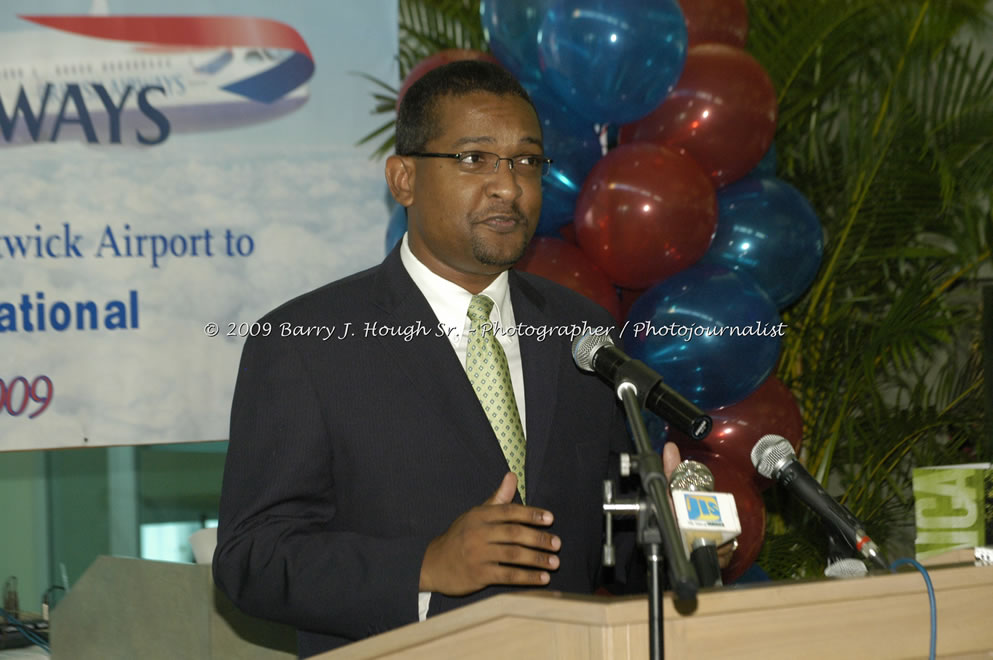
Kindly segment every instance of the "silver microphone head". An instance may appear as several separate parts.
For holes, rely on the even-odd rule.
[[[670,479],[670,490],[699,491],[713,492],[714,488],[714,478],[712,473],[706,465],[700,462],[692,460],[683,460],[674,470]]]
[[[575,362],[579,368],[585,371],[594,371],[593,364],[593,356],[600,347],[604,345],[613,345],[613,341],[608,334],[597,334],[588,332],[574,339],[572,349],[572,354]]]
[[[865,577],[868,573],[868,569],[863,561],[855,558],[847,558],[834,561],[829,563],[824,572],[825,577],[842,578]]]
[[[767,434],[761,438],[754,446],[750,454],[752,462],[759,474],[766,478],[775,479],[778,472],[789,460],[795,459],[796,455],[788,440],[779,435]]]

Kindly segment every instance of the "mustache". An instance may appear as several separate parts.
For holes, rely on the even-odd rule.
[[[527,224],[529,221],[527,217],[516,204],[508,207],[492,207],[481,212],[473,214],[472,221],[475,223],[484,221],[495,216],[501,216],[513,218],[515,222],[520,223]]]

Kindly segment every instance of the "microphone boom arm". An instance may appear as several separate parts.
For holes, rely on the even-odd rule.
[[[642,488],[648,497],[652,512],[660,531],[664,555],[668,563],[673,588],[680,599],[691,600],[696,597],[698,586],[694,570],[685,553],[681,538],[669,500],[669,485],[664,473],[660,455],[653,450],[641,414],[640,389],[627,379],[625,375],[619,373],[616,392],[623,402],[637,452],[637,467]]]

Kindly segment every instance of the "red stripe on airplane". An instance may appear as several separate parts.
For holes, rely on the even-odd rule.
[[[273,20],[255,17],[227,16],[106,16],[72,15],[50,16],[20,15],[24,19],[46,27],[97,38],[173,46],[281,48],[294,50],[314,59],[304,40],[290,25]]]

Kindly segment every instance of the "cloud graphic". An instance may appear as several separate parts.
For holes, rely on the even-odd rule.
[[[61,446],[77,444],[157,443],[224,439],[227,435],[228,412],[243,338],[205,337],[203,325],[215,321],[224,335],[230,324],[250,323],[289,298],[379,262],[388,212],[383,199],[383,164],[370,162],[365,153],[349,147],[313,147],[288,155],[276,146],[212,145],[208,148],[158,149],[153,152],[92,150],[75,144],[19,151],[25,158],[0,165],[8,210],[0,237],[0,302],[20,303],[25,295],[35,308],[43,301],[49,313],[56,302],[95,301],[101,309],[110,300],[128,301],[130,290],[139,292],[139,330],[77,330],[3,333],[6,358],[1,378],[49,376],[55,385],[54,403],[41,417],[5,419],[0,448]],[[77,236],[82,257],[11,257],[1,236],[66,236]],[[184,237],[187,254],[152,257],[149,236]],[[189,253],[192,236],[200,236],[198,257]],[[114,237],[119,257],[109,245],[108,234]],[[247,256],[237,255],[238,236],[242,247]],[[52,181],[59,181],[58,194],[52,194]],[[208,232],[212,256],[205,255]],[[62,237],[50,244],[64,247]]]

